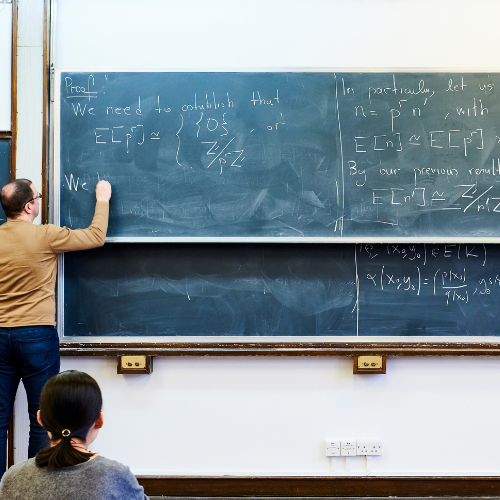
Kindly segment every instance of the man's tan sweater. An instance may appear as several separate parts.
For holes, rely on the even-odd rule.
[[[57,253],[95,248],[104,245],[108,222],[109,202],[97,202],[92,224],[86,229],[71,230],[65,227],[61,228],[51,224],[39,225],[20,220],[9,220],[0,227],[0,327],[12,327],[38,325],[55,325],[55,285],[57,269]]]

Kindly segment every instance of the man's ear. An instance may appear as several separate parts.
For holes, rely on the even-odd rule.
[[[27,214],[28,216],[32,216],[31,215],[33,211],[33,206],[32,208],[31,203],[27,203],[23,208],[23,212]]]
[[[37,413],[37,420],[39,424],[43,427],[42,421],[40,415],[40,410],[38,410]]]
[[[94,425],[95,427],[95,428],[99,429],[102,428],[104,422],[103,421],[103,414],[104,413],[100,412],[98,417]]]

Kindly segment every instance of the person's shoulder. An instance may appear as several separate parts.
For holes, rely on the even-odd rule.
[[[13,473],[17,473],[18,471],[32,468],[36,467],[35,460],[35,458],[31,458],[22,462],[20,462],[12,466],[7,470],[5,474]]]
[[[108,475],[114,472],[118,475],[123,475],[127,476],[129,475],[134,477],[129,467],[122,463],[99,455],[90,462],[94,462],[95,466],[101,468],[105,468]]]
[[[44,233],[48,239],[49,242],[53,242],[53,241],[65,236],[72,231],[65,227],[61,227],[53,224],[48,223],[46,224],[42,224],[38,226],[40,231]]]
[[[65,228],[49,223],[46,224],[42,224],[38,225],[39,228],[44,231],[58,231]]]
[[[94,460],[96,460],[104,465],[118,469],[128,469],[128,467],[120,462],[116,461],[117,460],[110,459],[101,455],[97,455]]]
[[[59,230],[60,228],[52,224],[37,224],[24,221],[20,220],[12,220],[14,221],[9,221],[1,225],[0,228],[3,228],[8,231],[12,231],[16,233],[22,232],[23,233],[30,234],[31,237],[38,235],[43,235],[50,231],[54,232]]]
[[[1,479],[6,481],[14,478],[20,475],[26,477],[31,472],[35,472],[37,469],[34,458],[27,460],[14,465],[7,470]]]
[[[94,459],[90,461],[95,463],[93,465],[101,478],[105,478],[106,480],[107,487],[110,488],[133,493],[139,498],[143,498],[144,492],[143,487],[139,485],[137,479],[128,466],[116,461],[99,455]]]
[[[8,219],[7,221],[0,225],[0,229],[10,232],[12,231],[16,232],[21,231],[35,231],[39,228],[44,225],[39,224],[35,224],[24,220],[18,219]]]

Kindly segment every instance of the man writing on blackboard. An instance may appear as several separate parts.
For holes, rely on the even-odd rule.
[[[0,228],[0,480],[6,469],[6,438],[18,385],[21,378],[27,393],[30,428],[28,458],[34,457],[41,447],[48,446],[47,434],[36,421],[40,392],[46,381],[60,370],[59,341],[55,325],[55,288],[57,265],[57,253],[94,248],[104,245],[107,230],[111,187],[107,181],[100,181],[96,187],[96,206],[93,220],[89,228],[72,230],[49,224],[40,225],[32,223],[39,214],[41,196],[32,182],[26,179],[18,179],[5,185],[1,191],[1,204],[8,220]]]

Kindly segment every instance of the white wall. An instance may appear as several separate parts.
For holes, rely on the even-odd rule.
[[[139,2],[132,0],[86,0],[84,9],[70,0],[57,0],[56,66],[180,69],[329,68],[379,67],[410,68],[499,68],[494,55],[500,39],[497,23],[500,7],[495,0],[423,0],[252,0],[147,0]]]
[[[41,165],[42,161],[43,121],[43,46],[44,8],[43,1],[37,0],[18,0],[17,88],[17,125],[16,176],[31,179],[41,191],[42,181]],[[41,219],[41,215],[34,221],[38,224]]]
[[[346,474],[345,458],[330,459],[324,456],[324,439],[339,437],[382,437],[385,448],[382,456],[373,458],[371,475],[498,475],[498,450],[500,437],[497,431],[499,362],[494,358],[388,358],[386,375],[352,375],[352,358],[225,358],[155,358],[153,375],[116,375],[116,360],[63,358],[62,369],[77,369],[88,372],[98,380],[103,391],[105,424],[93,448],[107,456],[127,463],[136,474],[185,475],[308,475]],[[351,474],[366,474],[366,465],[364,457],[351,457]]]
[[[62,359],[62,369],[74,368],[86,371],[98,379],[104,394],[106,423],[93,449],[126,463],[138,474],[281,475],[366,474],[364,458],[352,457],[347,472],[345,459],[330,460],[323,456],[323,440],[334,437],[382,437],[385,454],[373,459],[372,475],[497,475],[500,438],[496,423],[500,361],[496,358],[388,358],[386,375],[352,375],[352,358],[217,358],[157,358],[152,376],[117,376],[115,359],[83,358]],[[86,0],[84,9],[70,0],[57,0],[56,66],[181,69],[338,68],[372,67],[377,68],[497,68],[496,48],[500,45],[500,32],[496,26],[500,11],[498,1],[426,0],[211,0],[142,0]]]

